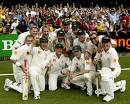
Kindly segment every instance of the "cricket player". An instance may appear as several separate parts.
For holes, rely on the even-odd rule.
[[[120,75],[121,71],[121,68],[118,60],[118,56],[117,52],[111,45],[110,38],[105,36],[105,37],[102,38],[103,51],[102,52],[100,57],[96,57],[94,60],[94,64],[95,63],[99,60],[101,60],[102,66],[100,73],[101,77],[101,89],[98,91],[95,92],[101,94],[105,95],[104,99],[103,97],[103,101],[109,102],[110,101],[113,99],[114,99],[114,92],[118,90],[121,90],[119,91],[123,92],[125,91],[126,81],[124,80],[122,80],[118,82],[114,83],[114,78],[116,78]]]
[[[40,37],[40,46],[38,47],[34,47],[33,49],[33,53],[32,51],[33,56],[32,61],[30,65],[29,71],[31,82],[34,92],[34,98],[36,99],[40,99],[40,91],[44,91],[45,89],[45,76],[47,69],[48,68],[46,68],[49,62],[50,58],[50,52],[51,54],[50,49],[49,51],[47,47],[48,45],[48,39],[46,37],[42,37],[41,39]]]
[[[17,73],[18,78],[16,82],[14,84],[12,80],[6,79],[5,82],[4,88],[7,92],[9,89],[13,89],[21,93],[22,93],[22,73],[28,74],[27,71],[30,64],[32,59],[32,57],[31,53],[33,45],[34,37],[32,35],[28,35],[25,40],[25,45],[24,45],[13,51],[12,56],[11,55],[10,59],[12,62],[12,63],[16,65]],[[27,65],[28,67],[25,67],[24,63],[25,61],[26,59]]]
[[[31,30],[27,32],[21,33],[15,43],[13,44],[12,53],[14,53],[16,49],[22,46],[23,45],[24,45],[26,37],[29,35],[35,36],[34,37],[35,39],[35,37],[38,33],[38,28],[35,26],[33,26],[29,29]],[[14,77],[17,83],[21,83],[19,81],[19,76],[17,70],[18,72],[17,67],[14,63],[13,65],[13,69]]]
[[[93,64],[90,52],[87,50],[83,53],[85,54],[81,53],[81,47],[77,45],[78,46],[74,46],[72,50],[74,54],[74,59],[73,57],[72,64],[70,70],[71,71],[70,74],[71,74],[70,77],[71,78],[70,82],[77,85],[81,87],[82,90],[86,89],[86,85],[87,87],[87,95],[90,96],[92,95],[93,88],[92,87],[92,82],[95,77],[95,68]]]
[[[89,50],[93,50],[91,49],[93,44],[91,42],[88,38],[89,38],[88,34],[87,36],[84,30],[79,30],[77,33],[78,38],[76,38],[73,42],[73,46],[77,45],[81,45],[80,46],[82,50],[82,51]]]
[[[64,47],[64,51],[68,52],[70,48],[70,42],[65,35],[65,32],[61,30],[60,29],[57,33],[57,38],[53,41],[53,45],[58,44],[56,43],[61,43]]]
[[[42,29],[41,33],[41,37],[45,37],[48,38],[48,48],[52,51],[54,51],[53,42],[56,38],[56,33],[55,32],[51,32],[49,31],[49,27],[47,26],[43,26]]]
[[[105,36],[103,35],[98,36],[97,32],[94,31],[89,34],[90,39],[93,44],[93,47],[94,51],[93,52],[97,51],[98,53],[102,51],[102,38]],[[111,45],[114,49],[117,45],[116,41],[115,41],[112,39],[110,39]]]
[[[35,39],[35,37],[38,33],[38,29],[34,24],[30,29],[29,31],[22,33],[21,33],[16,41],[13,45],[12,51],[13,50],[14,50],[18,48],[24,44],[25,42],[26,37],[29,35],[33,35],[34,37]]]
[[[69,57],[64,56],[63,51],[64,48],[62,44],[61,43],[57,43],[59,44],[56,44],[55,48],[55,52],[52,53],[50,63],[48,67],[49,67],[49,72],[48,70],[49,77],[49,81],[48,82],[49,86],[49,90],[54,91],[57,89],[57,85],[58,79],[59,76],[64,77],[65,77],[65,76],[67,69],[66,68],[70,65],[70,61]]]
[[[75,39],[75,37],[70,27],[70,20],[68,19],[64,19],[62,23],[62,27],[61,30],[65,32],[65,37],[69,40],[70,44],[71,48],[73,44],[73,40]]]

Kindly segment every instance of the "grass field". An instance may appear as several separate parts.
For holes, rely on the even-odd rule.
[[[0,104],[34,104],[106,104],[104,103],[111,104],[130,104],[130,71],[122,71],[122,72],[119,78],[115,80],[125,79],[127,82],[126,91],[123,93],[122,93],[119,91],[118,90],[115,94],[115,99],[110,102],[102,102],[102,96],[101,96],[98,98],[94,95],[90,97],[86,95],[86,91],[82,91],[78,89],[73,89],[67,90],[60,88],[56,91],[52,92],[47,89],[43,92],[41,94],[41,99],[39,100],[34,100],[33,98],[33,94],[30,94],[29,96],[29,100],[27,101],[22,101],[21,96],[21,94],[12,90],[11,90],[7,92],[6,93],[3,89],[4,81],[6,78],[9,78],[13,80],[13,76],[0,76]],[[12,66],[10,62],[0,62],[0,74],[3,73],[12,73]],[[120,63],[123,69],[124,68],[130,68],[130,56],[124,57],[126,56],[122,56],[121,58],[120,56]]]

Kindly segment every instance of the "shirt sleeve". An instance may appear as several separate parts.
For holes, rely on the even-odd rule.
[[[22,50],[20,49],[16,49],[18,50],[14,50],[12,53],[12,57],[11,55],[10,59],[15,61],[20,59],[20,58],[22,54]]]
[[[77,42],[77,37],[73,42],[73,46],[78,45]]]
[[[118,68],[120,66],[118,60],[118,56],[116,52],[113,52],[110,57],[110,68]]]

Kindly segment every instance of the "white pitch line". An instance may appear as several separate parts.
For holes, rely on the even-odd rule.
[[[11,76],[15,74],[13,74],[0,74],[0,76]]]
[[[130,70],[130,68],[124,68],[121,70]]]

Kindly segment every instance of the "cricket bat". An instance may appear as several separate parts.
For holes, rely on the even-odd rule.
[[[98,76],[96,76],[96,89],[98,92],[99,88],[98,77]],[[97,71],[97,64],[95,65],[96,69],[96,73]],[[97,97],[99,97],[99,93],[97,93]]]
[[[28,74],[23,73],[23,77],[22,75],[23,79],[23,87],[22,100],[28,100],[28,89],[29,91],[28,87],[29,85],[28,81],[29,83],[28,78]],[[24,60],[24,64],[27,69],[28,69],[27,66],[27,60]],[[28,71],[27,70],[27,72],[28,72]]]

